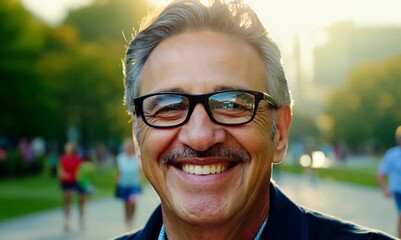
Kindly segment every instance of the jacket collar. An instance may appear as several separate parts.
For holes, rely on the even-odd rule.
[[[290,200],[279,188],[273,180],[270,185],[270,203],[269,218],[265,229],[262,235],[262,239],[299,239],[301,236],[301,239],[309,239],[308,232],[308,221],[305,214],[303,209]]]

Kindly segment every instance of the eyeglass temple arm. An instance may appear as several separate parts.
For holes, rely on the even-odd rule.
[[[269,95],[265,93],[263,93],[263,100],[267,101],[269,103],[271,107],[275,109],[278,108],[278,105],[274,99]]]

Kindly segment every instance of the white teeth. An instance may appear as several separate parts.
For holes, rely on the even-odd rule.
[[[181,168],[184,172],[197,175],[205,175],[221,173],[226,171],[227,169],[227,163],[218,163],[220,164],[204,165],[197,165],[183,164]]]
[[[216,166],[214,165],[212,165],[210,169],[210,170],[212,174],[216,173]]]
[[[210,166],[204,166],[202,169],[202,174],[210,174],[211,173],[210,168]]]
[[[202,174],[202,167],[198,165],[196,166],[195,167],[195,172],[194,173],[198,175],[201,174]]]

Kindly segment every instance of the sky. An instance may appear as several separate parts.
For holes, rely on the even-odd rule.
[[[357,23],[364,24],[396,24],[401,26],[401,0],[335,0],[243,0],[253,8],[267,28],[280,35],[284,35],[298,31],[304,31],[324,26],[342,19],[350,19]],[[166,4],[170,0],[148,0],[148,2],[156,6]]]

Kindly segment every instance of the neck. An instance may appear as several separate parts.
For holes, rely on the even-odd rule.
[[[253,240],[257,234],[263,223],[268,216],[270,204],[269,203],[269,194],[267,193],[266,201],[262,202],[259,204],[253,204],[251,208],[249,208],[247,212],[242,212],[230,218],[226,221],[220,222],[196,223],[189,223],[179,218],[162,206],[163,217],[163,221],[168,239],[224,239],[244,239]]]

